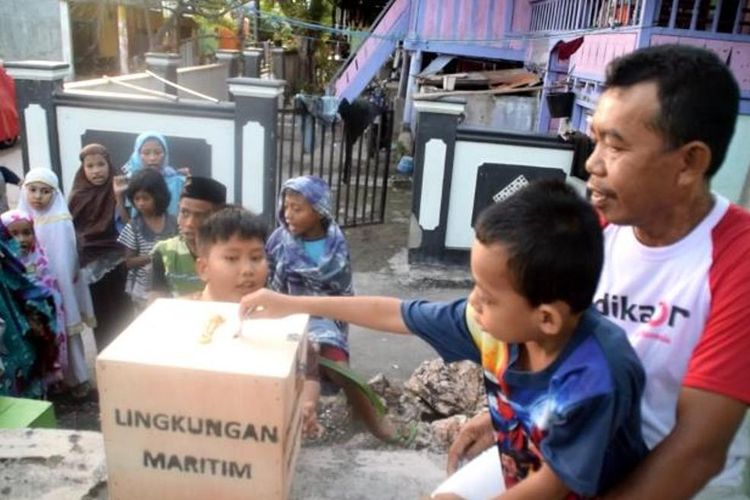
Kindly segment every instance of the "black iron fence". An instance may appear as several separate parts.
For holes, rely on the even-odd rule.
[[[383,223],[391,158],[391,125],[393,121],[393,109],[384,111],[358,136],[340,120],[333,122],[316,117],[299,108],[279,109],[278,131],[277,184],[278,188],[289,178],[301,175],[316,175],[326,180],[331,188],[333,209],[339,224],[344,227]]]

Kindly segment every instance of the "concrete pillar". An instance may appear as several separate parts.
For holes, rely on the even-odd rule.
[[[235,191],[235,199],[242,200],[242,204],[251,211],[262,216],[272,228],[275,221],[275,208],[277,191],[276,180],[277,146],[276,142],[279,104],[279,97],[284,93],[285,81],[243,77],[237,77],[228,79],[229,93],[235,104],[235,170],[236,174]]]
[[[120,74],[125,74],[129,73],[129,54],[128,47],[129,45],[127,27],[127,8],[123,5],[118,5],[117,8],[118,43],[119,59],[119,68]]]
[[[70,73],[70,65],[64,62],[44,61],[28,61],[10,62],[3,63],[7,73],[15,80],[16,94],[16,107],[19,115],[24,173],[33,167],[43,167],[50,168],[62,179],[60,156],[54,98],[56,92],[62,91],[63,81]]]
[[[409,130],[413,130],[412,115],[413,117],[413,96],[416,90],[416,77],[421,72],[422,56],[422,51],[417,51],[411,55],[408,75],[406,95],[406,102],[404,107],[403,124],[403,128]]]
[[[243,76],[253,78],[261,78],[261,70],[263,58],[263,50],[259,48],[248,48],[243,51]]]
[[[409,73],[411,58],[410,52],[404,49],[401,49],[402,57],[401,68],[401,72],[398,85],[398,97],[405,100],[407,93],[407,89],[409,78]]]
[[[227,77],[232,78],[239,75],[239,68],[241,53],[239,50],[223,49],[219,49],[216,53],[217,61],[222,64],[227,68]]]
[[[445,243],[456,137],[459,120],[465,109],[465,100],[455,99],[442,101],[428,100],[413,100],[416,114],[415,127],[414,165],[412,211],[409,238],[409,262],[435,263],[444,262],[446,250]]]
[[[276,47],[271,49],[271,53],[272,63],[271,65],[273,78],[277,80],[284,80],[286,75],[285,58],[285,48]]]
[[[67,0],[59,0],[59,8],[61,35],[61,40],[60,38],[63,63],[64,62],[68,63],[70,67],[65,79],[66,81],[70,81],[74,80],[75,73],[73,51],[73,45],[71,27],[72,27],[68,2]]]
[[[177,68],[180,66],[182,59],[179,54],[171,53],[161,53],[149,52],[145,54],[148,70],[175,84],[177,83]],[[179,93],[176,88],[170,85],[164,84],[164,92],[175,96]]]

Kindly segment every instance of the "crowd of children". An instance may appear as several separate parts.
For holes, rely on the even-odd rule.
[[[146,304],[150,286],[150,251],[157,241],[173,236],[177,231],[175,215],[168,211],[173,194],[182,190],[186,177],[168,165],[169,156],[166,141],[161,134],[146,131],[137,138],[133,154],[122,169],[114,167],[106,148],[99,144],[88,144],[80,151],[79,164],[67,202],[61,190],[58,177],[50,168],[39,167],[30,169],[22,181],[18,208],[2,212],[3,271],[6,275],[3,323],[5,344],[0,394],[49,397],[59,393],[80,400],[91,396],[90,372],[81,335],[87,326],[93,329],[97,350],[104,349]],[[11,330],[19,336],[15,348],[7,343]],[[35,303],[26,296],[38,297]]]

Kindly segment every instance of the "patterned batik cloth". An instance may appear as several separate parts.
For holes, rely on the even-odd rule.
[[[352,274],[348,246],[344,235],[332,216],[330,190],[324,180],[314,176],[303,176],[290,179],[284,183],[279,198],[277,217],[280,226],[273,233],[267,243],[266,248],[269,265],[269,287],[279,292],[291,295],[324,296],[350,296],[354,294],[352,283]],[[283,212],[284,192],[290,189],[302,195],[324,219],[326,229],[324,250],[319,259],[315,260],[305,251],[303,239],[292,234],[287,228]],[[319,317],[312,317],[308,329],[311,338],[315,343],[333,345],[348,353],[348,324]]]
[[[56,347],[49,351],[51,357],[56,351],[56,359],[51,360],[46,371],[45,386],[62,380],[62,373],[67,367],[67,341],[65,333],[65,317],[62,298],[57,281],[49,268],[49,262],[41,246],[34,240],[32,248],[27,252],[19,248],[16,256],[25,268],[27,277],[38,286],[50,294],[52,301],[45,304],[39,304],[38,307],[44,309],[43,313],[51,317],[52,321],[46,325],[54,340],[53,342]],[[3,225],[8,226],[14,222],[23,221],[33,224],[31,215],[19,209],[14,209],[3,213],[0,217]]]
[[[0,225],[0,317],[3,321],[0,330],[0,395],[27,397],[43,397],[48,384],[59,379],[61,368],[58,361],[60,356],[60,347],[64,345],[64,336],[55,335],[56,324],[54,300],[51,291],[30,280],[26,274],[24,266],[17,257],[18,248],[15,242],[7,236],[4,226]]]

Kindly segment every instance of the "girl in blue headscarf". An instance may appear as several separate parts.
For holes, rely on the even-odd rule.
[[[170,195],[170,200],[167,211],[170,215],[177,216],[179,199],[186,177],[179,171],[169,165],[170,161],[166,138],[160,133],[153,131],[147,131],[140,134],[135,141],[134,149],[127,163],[123,168],[124,173],[130,178],[138,171],[144,168],[153,168],[161,173],[167,185]]]

